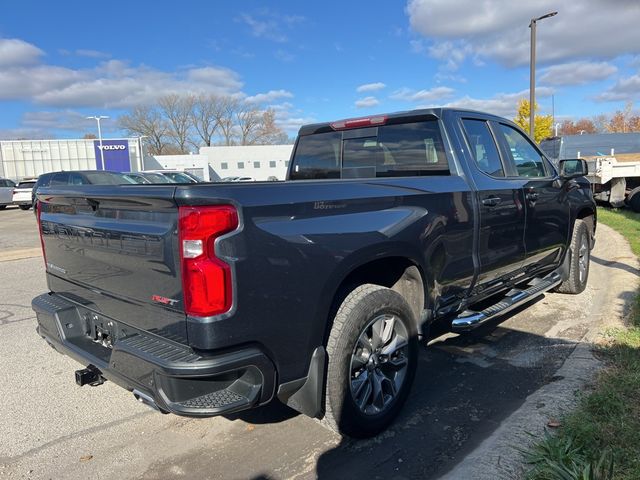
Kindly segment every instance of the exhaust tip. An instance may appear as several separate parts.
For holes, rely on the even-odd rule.
[[[142,403],[155,410],[161,411],[160,410],[159,408],[156,404],[155,400],[151,397],[150,396],[139,391],[134,389],[132,392],[134,397],[138,402]]]

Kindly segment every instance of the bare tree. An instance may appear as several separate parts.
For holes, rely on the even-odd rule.
[[[221,104],[217,114],[216,120],[222,137],[223,144],[228,146],[235,144],[236,128],[236,114],[241,105],[240,101],[238,99],[231,97],[225,97],[221,99]]]
[[[596,126],[592,120],[586,118],[582,118],[575,121],[569,119],[565,120],[561,123],[560,130],[561,134],[563,135],[590,134],[596,133]]]
[[[142,136],[148,137],[149,150],[152,155],[156,155],[164,153],[165,146],[169,143],[167,142],[168,132],[168,126],[157,108],[149,106],[137,106],[129,113],[119,117],[118,122],[120,128],[127,131],[129,135]]]
[[[595,127],[597,133],[603,133],[607,132],[607,125],[609,121],[608,115],[604,114],[598,114],[591,118]]]
[[[194,95],[186,95],[170,94],[162,97],[158,100],[159,108],[167,120],[169,137],[176,143],[180,153],[188,153],[187,146],[191,132],[192,122],[192,115],[195,99]]]
[[[262,123],[259,134],[255,141],[256,144],[286,144],[288,141],[288,135],[280,128],[276,125],[275,110],[270,108],[262,112]]]
[[[255,145],[274,144],[286,136],[282,130],[278,128],[275,122],[275,112],[272,108],[265,110],[260,110],[249,104],[244,103],[239,105],[235,115],[235,121],[238,134],[238,140],[240,145]]]
[[[191,114],[193,126],[201,142],[205,146],[211,146],[215,134],[219,126],[219,119],[222,117],[221,112],[224,107],[225,99],[214,95],[205,95],[203,94],[195,98]]]
[[[244,103],[240,103],[235,113],[235,121],[238,132],[239,142],[240,145],[254,145],[261,135],[262,127],[262,113],[251,105]]]

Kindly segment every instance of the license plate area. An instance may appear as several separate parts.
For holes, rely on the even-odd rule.
[[[106,348],[111,349],[118,336],[119,331],[117,323],[110,319],[101,316],[92,312],[87,312],[83,315],[85,326],[85,336],[89,338],[92,341]]]

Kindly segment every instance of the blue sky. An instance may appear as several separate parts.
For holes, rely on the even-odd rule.
[[[279,124],[291,135],[303,123],[430,106],[457,105],[512,116],[518,99],[528,96],[529,19],[555,9],[559,15],[538,23],[538,99],[542,110],[550,113],[553,94],[557,118],[589,116],[616,110],[640,97],[640,2],[633,0],[594,0],[514,2],[510,0],[436,0],[324,2],[274,2],[266,8],[262,2],[158,2],[112,0],[100,6],[84,2],[39,2],[24,0],[5,3],[0,21],[0,138],[45,136],[74,137],[94,130],[86,115],[110,115],[113,119],[135,105],[153,102],[159,95],[174,92],[204,92],[240,96],[258,105],[275,107]],[[119,135],[114,120],[105,123],[106,135]]]

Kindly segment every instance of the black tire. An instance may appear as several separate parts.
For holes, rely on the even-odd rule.
[[[393,290],[373,284],[365,284],[354,289],[344,300],[337,311],[327,344],[328,363],[325,396],[325,413],[321,423],[340,434],[358,438],[371,437],[386,429],[398,414],[407,398],[415,375],[418,344],[415,323],[411,309],[404,298]],[[353,383],[360,377],[352,375],[355,358],[362,363],[362,373],[367,373],[372,391],[365,396],[372,399],[369,411],[364,411],[357,404],[352,393]],[[373,350],[364,353],[369,355],[369,362],[362,362],[363,350],[360,341],[367,332],[372,332],[382,317],[384,328],[378,338],[381,350]],[[393,349],[393,354],[386,356],[383,352],[394,342],[405,345],[401,349]],[[384,338],[388,323],[392,331],[388,342]],[[377,413],[376,398],[382,401],[382,408]],[[401,378],[396,362],[403,365]],[[389,381],[389,371],[397,380]],[[375,384],[380,396],[376,397]],[[380,377],[386,382],[381,384]]]
[[[19,208],[22,210],[27,211],[31,208],[31,205],[25,204],[27,205],[24,204],[20,205],[19,204]]]
[[[630,192],[626,200],[629,207],[636,213],[640,213],[640,187],[637,187]]]
[[[581,220],[576,220],[574,227],[570,249],[571,254],[568,278],[561,283],[556,289],[557,292],[571,294],[578,294],[584,291],[587,285],[590,259],[590,246],[589,229],[586,223]]]
[[[0,205],[0,210],[4,210],[6,207],[6,205]]]

